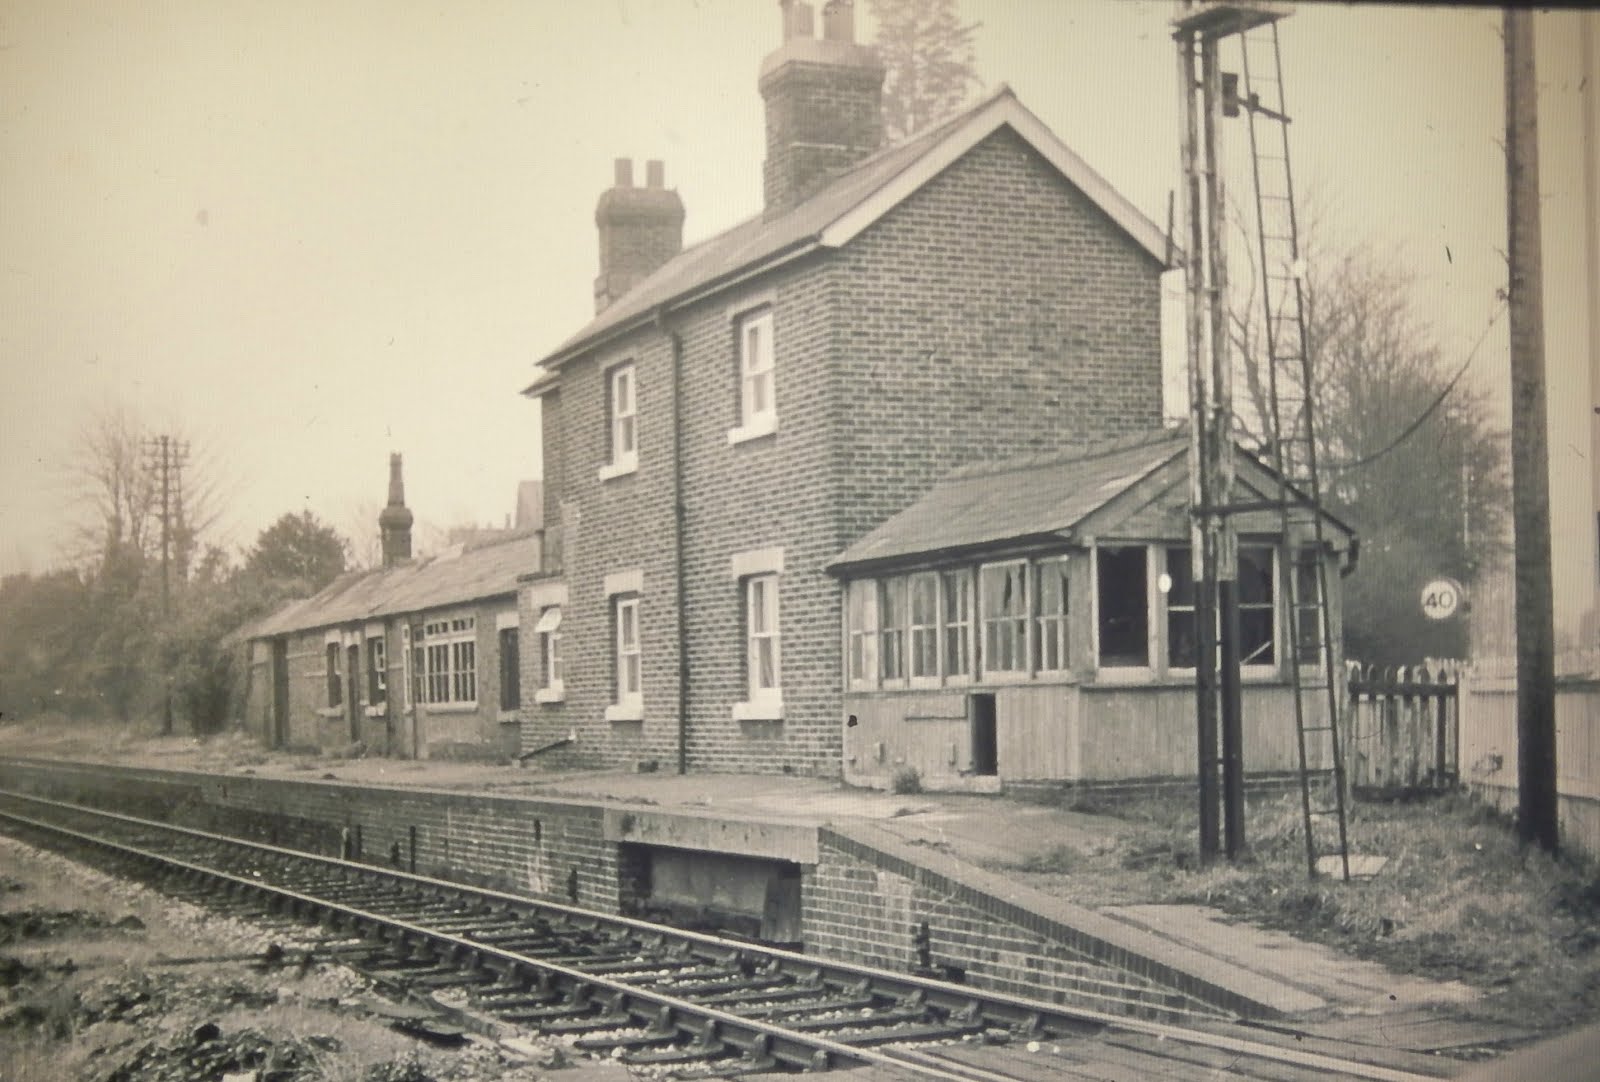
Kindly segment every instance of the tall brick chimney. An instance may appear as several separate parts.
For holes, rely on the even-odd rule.
[[[664,163],[654,160],[646,162],[647,187],[634,188],[632,159],[620,158],[616,160],[614,186],[600,195],[595,215],[599,236],[599,273],[594,283],[595,310],[597,314],[682,250],[682,227],[686,213],[677,191],[664,189]]]
[[[828,0],[822,12],[823,36],[815,38],[812,6],[805,0],[779,0],[783,18],[783,43],[762,62],[758,86],[766,104],[767,155],[763,168],[765,206],[768,217],[787,211],[821,188],[827,181],[878,149],[883,139],[881,96],[885,70],[873,48],[855,43],[853,0]]]
[[[411,529],[414,519],[412,512],[405,505],[404,490],[402,474],[402,455],[393,452],[390,456],[390,472],[387,504],[379,515],[383,567],[391,567],[411,559]]]

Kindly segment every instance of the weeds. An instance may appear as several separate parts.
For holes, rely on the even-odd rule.
[[[904,765],[897,768],[893,773],[890,780],[890,791],[897,795],[915,795],[923,792],[922,779],[920,772],[914,766]]]

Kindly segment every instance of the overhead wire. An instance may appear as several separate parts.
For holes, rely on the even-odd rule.
[[[1330,463],[1324,468],[1337,472],[1353,470],[1368,465],[1392,452],[1412,436],[1433,414],[1443,403],[1471,365],[1488,334],[1508,309],[1508,302],[1503,297],[1500,305],[1491,317],[1468,353],[1466,359],[1433,400],[1418,416],[1387,445],[1372,453],[1351,461]]]

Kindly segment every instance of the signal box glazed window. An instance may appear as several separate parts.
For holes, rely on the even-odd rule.
[[[1096,580],[1098,611],[1099,664],[1101,668],[1150,667],[1147,568],[1147,546],[1100,547],[1096,554]]]
[[[979,571],[979,596],[982,615],[981,664],[984,673],[1026,673],[1028,668],[1026,648],[1028,619],[1026,561],[1018,561],[982,565]]]

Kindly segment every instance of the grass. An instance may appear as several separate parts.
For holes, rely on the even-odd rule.
[[[1471,1009],[1484,1018],[1540,1028],[1561,1027],[1600,1017],[1600,874],[1592,864],[1548,855],[1520,844],[1507,820],[1463,794],[1405,803],[1356,803],[1349,811],[1351,853],[1388,857],[1388,863],[1374,880],[1351,882],[1307,878],[1298,795],[1251,797],[1247,813],[1248,860],[1198,867],[1194,809],[1190,798],[1159,796],[1100,809],[1135,826],[1097,854],[1058,846],[1025,858],[1010,869],[1063,896],[1090,905],[1166,902],[1202,904],[1411,974],[1472,984],[1486,993]]]

